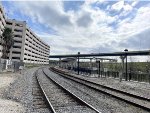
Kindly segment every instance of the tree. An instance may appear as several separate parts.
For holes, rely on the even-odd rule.
[[[13,34],[12,29],[5,27],[3,34],[2,32],[3,44],[2,42],[3,48],[3,54],[2,58],[7,59],[8,53],[10,49],[14,44]]]

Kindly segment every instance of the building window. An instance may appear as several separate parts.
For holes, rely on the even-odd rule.
[[[29,32],[29,29],[26,30]]]
[[[19,59],[20,61],[20,57],[12,57],[12,59]]]
[[[27,45],[29,44],[25,43],[26,46],[29,46]]]
[[[15,39],[14,43],[22,43],[22,41],[16,41]]]
[[[31,41],[28,42],[33,43]]]
[[[6,22],[7,25],[12,25],[12,23],[10,22]]]
[[[11,53],[17,54],[21,54],[21,52],[12,51],[14,52]]]
[[[22,48],[19,46],[13,46],[13,48]]]
[[[17,37],[22,38],[22,36],[20,35],[14,35],[14,37]]]
[[[15,32],[22,32],[23,30],[14,29]]]
[[[21,24],[15,24],[15,26],[22,27],[24,26]]]
[[[3,21],[2,24],[4,26],[5,26]]]
[[[27,33],[26,35],[29,37],[29,35]]]

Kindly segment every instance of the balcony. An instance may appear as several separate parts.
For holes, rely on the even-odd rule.
[[[19,26],[15,26],[14,30],[15,29],[22,30],[23,32],[23,27]]]
[[[14,46],[20,46],[21,48],[22,44],[23,43],[14,43]]]
[[[12,57],[21,57],[21,54],[14,54],[13,52]]]
[[[18,41],[22,41],[22,38],[20,37],[14,37],[14,40]]]
[[[12,48],[12,51],[21,52],[21,49],[19,48]]]
[[[14,31],[14,35],[21,35],[22,37],[23,33],[24,32],[18,32]]]

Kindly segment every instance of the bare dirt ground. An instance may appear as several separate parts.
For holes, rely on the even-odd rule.
[[[4,98],[5,96],[5,91],[6,93],[12,83],[21,75],[18,73],[6,73],[8,74],[4,73],[6,74],[0,74],[0,113],[22,113],[24,112],[24,108],[23,107],[19,102],[14,102],[16,101],[11,100],[8,98]]]

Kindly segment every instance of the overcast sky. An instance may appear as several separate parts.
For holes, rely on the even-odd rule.
[[[92,0],[87,0],[85,1],[41,1],[16,2],[14,1],[3,1],[2,3],[4,7],[6,14],[8,18],[26,21],[29,27],[42,39],[48,44],[50,45],[51,49],[50,54],[73,54],[78,52],[85,53],[94,53],[107,52],[122,51],[126,48],[130,50],[141,50],[150,49],[150,1],[139,1],[135,0],[131,1],[122,1],[124,0],[116,1],[110,1],[98,0],[100,1]]]

